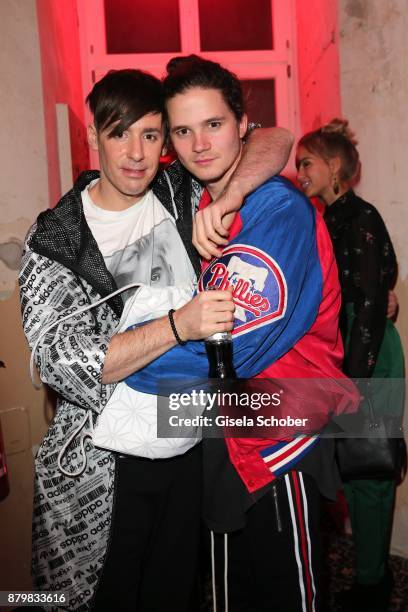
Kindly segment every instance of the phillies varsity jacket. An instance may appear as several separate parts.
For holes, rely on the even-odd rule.
[[[232,287],[236,307],[233,335],[234,365],[239,378],[262,377],[300,379],[329,379],[319,394],[313,393],[312,418],[317,432],[327,423],[331,416],[356,409],[358,396],[341,371],[343,349],[338,323],[341,300],[337,269],[330,239],[323,219],[304,196],[286,179],[276,177],[266,182],[248,197],[234,223],[231,242],[223,251],[222,256],[212,261],[202,274],[199,283],[199,291],[211,287],[222,289]],[[318,442],[317,436],[306,435],[292,439],[250,438],[226,438],[230,459],[250,493],[256,491],[295,464]],[[186,379],[204,380],[207,374],[208,363],[203,342],[189,342],[184,346],[177,346],[125,380],[128,385],[143,392],[156,393],[163,378],[182,382]]]

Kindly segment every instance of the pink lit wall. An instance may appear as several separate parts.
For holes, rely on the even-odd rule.
[[[61,196],[61,190],[58,161],[56,111],[55,104],[64,103],[69,106],[69,126],[73,166],[72,171],[74,180],[81,171],[89,167],[89,158],[84,121],[84,96],[82,91],[79,42],[78,21],[76,3],[71,0],[37,0],[37,13],[40,43],[43,85],[44,108],[48,165],[49,202],[52,207]]]
[[[300,123],[300,130],[301,134],[316,128],[336,116],[341,115],[338,13],[338,1],[316,0],[297,0],[296,5],[298,68],[298,92]]]

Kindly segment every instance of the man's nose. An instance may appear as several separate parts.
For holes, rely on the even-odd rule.
[[[128,157],[135,161],[141,161],[144,157],[144,144],[142,138],[136,136],[132,136],[128,142],[128,149],[127,151]]]
[[[208,139],[203,132],[199,132],[195,134],[194,138],[193,147],[194,151],[199,153],[200,152],[205,151],[209,149],[211,145]]]

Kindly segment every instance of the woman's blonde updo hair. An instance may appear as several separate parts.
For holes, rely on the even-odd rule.
[[[357,142],[354,134],[348,126],[348,121],[344,119],[335,118],[317,130],[305,134],[299,141],[298,146],[302,146],[312,153],[328,161],[335,157],[339,157],[341,161],[341,166],[339,174],[340,181],[345,182],[357,182],[360,172],[360,164],[358,152],[356,148]]]

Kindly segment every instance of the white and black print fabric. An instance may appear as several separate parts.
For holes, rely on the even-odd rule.
[[[32,554],[35,589],[68,592],[66,610],[87,610],[102,564],[109,531],[112,510],[115,462],[112,453],[93,447],[86,439],[84,453],[81,447],[82,436],[91,433],[86,418],[89,412],[95,421],[114,388],[114,385],[101,385],[101,375],[104,358],[110,337],[114,333],[118,319],[110,307],[105,303],[95,313],[91,311],[58,325],[44,337],[37,352],[36,362],[42,380],[47,382],[59,395],[56,414],[35,458],[35,481]],[[32,346],[43,327],[55,321],[70,308],[75,310],[100,297],[88,283],[60,264],[28,250],[24,253],[20,281],[21,285],[23,324],[29,342]],[[79,476],[69,476],[60,472],[57,459],[68,439],[82,423],[86,424],[64,453],[62,466],[67,473],[76,474],[86,467]]]

